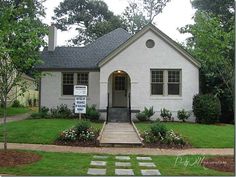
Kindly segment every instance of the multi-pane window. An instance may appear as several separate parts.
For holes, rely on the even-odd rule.
[[[62,95],[73,95],[74,85],[87,85],[87,87],[89,82],[88,79],[89,81],[88,73],[84,73],[82,72],[80,73],[63,73],[62,76]]]
[[[168,95],[179,95],[180,93],[180,71],[176,70],[171,70],[169,71],[168,72]]]
[[[74,83],[74,74],[72,73],[63,73],[63,95],[73,95]]]
[[[88,87],[88,73],[78,73],[77,76],[77,84],[80,85],[87,85]]]
[[[115,79],[115,90],[125,90],[125,77],[123,76],[116,76]]]
[[[151,94],[154,95],[163,95],[163,82],[164,84],[163,80],[164,82],[163,75],[163,71],[161,70],[152,70],[151,73]]]
[[[163,96],[172,95],[180,95],[181,93],[181,81],[180,76],[181,78],[180,70],[151,70],[151,95],[165,95]]]

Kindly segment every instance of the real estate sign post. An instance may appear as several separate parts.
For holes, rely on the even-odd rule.
[[[87,86],[83,85],[75,85],[74,88],[75,104],[75,114],[79,114],[79,118],[81,119],[81,114],[85,114],[86,112],[86,104],[87,90]]]

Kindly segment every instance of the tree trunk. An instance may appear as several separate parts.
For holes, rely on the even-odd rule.
[[[7,148],[7,126],[6,128],[7,124],[6,126],[7,112],[6,113],[7,105],[7,101],[6,98],[3,104],[4,104],[4,116],[3,114],[4,118],[3,116],[4,121],[3,126],[3,130],[4,144],[4,149],[6,152]]]

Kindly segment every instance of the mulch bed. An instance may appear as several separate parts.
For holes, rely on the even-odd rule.
[[[14,150],[10,151],[11,150],[5,151],[1,150],[0,153],[0,167],[13,167],[21,165],[30,164],[31,164],[40,160],[41,160],[41,156],[37,154],[31,152],[27,152],[13,151]]]
[[[203,163],[202,161],[202,166],[219,171],[226,172],[236,172],[234,171],[235,169],[235,164],[234,157],[232,156],[221,156],[217,157],[213,157],[204,159]]]

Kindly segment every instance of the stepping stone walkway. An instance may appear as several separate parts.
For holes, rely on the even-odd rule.
[[[100,156],[96,155],[92,157],[95,159],[107,159],[109,157],[107,156]]]
[[[128,176],[133,176],[134,174],[134,169],[133,171],[131,162],[128,161],[132,159],[128,156],[115,156],[115,159],[119,161],[115,162],[115,167],[117,167],[114,172],[116,176],[117,175]],[[152,162],[152,158],[150,157],[136,157],[136,159],[141,169],[141,173],[143,176],[147,176],[149,175],[154,176],[161,175],[160,171],[157,168],[156,170],[156,165]],[[92,160],[90,164],[91,167],[92,165],[92,168],[89,168],[87,172],[88,175],[106,175],[107,170],[106,167],[107,163],[105,160],[110,156],[102,156],[96,155],[92,157],[95,159],[103,159],[103,161],[96,160]],[[97,166],[98,168],[95,167]],[[123,170],[122,168],[123,166]]]
[[[160,175],[162,174],[158,171],[160,170],[141,170],[141,174],[145,176],[155,176]]]
[[[106,169],[101,169],[93,168],[89,168],[87,174],[90,175],[106,175]]]
[[[121,175],[123,176],[128,175],[126,176],[130,175],[128,176],[133,175],[134,175],[133,169],[115,169],[115,175]]]
[[[120,160],[130,160],[130,157],[128,156],[116,156],[115,159]]]
[[[131,165],[131,163],[129,162],[115,162],[115,166],[122,167],[130,167]]]
[[[156,167],[156,165],[155,164],[151,162],[152,163],[147,162],[149,163],[145,162],[139,162],[139,166],[142,167]]]
[[[104,161],[91,161],[90,165],[93,166],[106,166],[106,162]]]
[[[151,157],[136,157],[137,160],[145,161],[149,161],[150,160],[151,161],[152,160]]]

